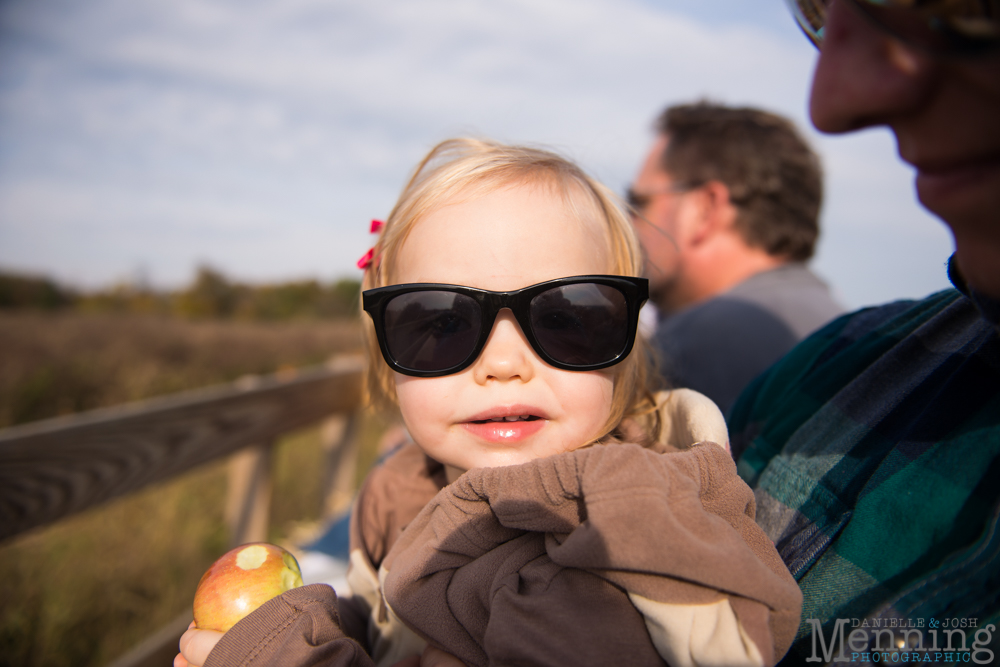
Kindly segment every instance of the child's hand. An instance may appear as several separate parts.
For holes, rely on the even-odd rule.
[[[223,633],[210,630],[197,630],[193,620],[188,629],[182,636],[179,643],[181,653],[174,658],[174,667],[199,667],[204,664],[210,652],[222,637]]]

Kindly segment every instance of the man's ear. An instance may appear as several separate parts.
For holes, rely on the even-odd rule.
[[[706,242],[716,235],[730,231],[733,227],[736,217],[736,209],[730,200],[730,193],[728,187],[723,183],[712,179],[687,195],[695,199],[694,203],[698,208],[697,222],[691,237],[692,242],[700,244]]]

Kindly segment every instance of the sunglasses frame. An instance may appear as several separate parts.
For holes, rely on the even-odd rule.
[[[529,343],[537,355],[548,364],[561,370],[582,371],[597,370],[613,366],[626,358],[633,348],[638,329],[639,310],[648,298],[648,280],[644,278],[608,275],[583,275],[561,278],[543,282],[512,291],[498,292],[457,285],[434,283],[416,283],[393,285],[367,290],[362,293],[363,309],[371,315],[382,356],[393,371],[413,377],[438,377],[457,373],[472,365],[482,352],[491,333],[500,310],[510,309]],[[627,333],[625,348],[612,359],[592,364],[570,364],[553,359],[541,346],[531,328],[529,312],[531,300],[537,295],[555,288],[576,284],[595,284],[613,287],[624,296],[627,309]],[[482,313],[481,329],[474,348],[462,362],[446,369],[428,371],[409,368],[400,364],[393,356],[388,348],[384,326],[385,310],[392,299],[404,294],[423,291],[434,291],[454,293],[469,297],[477,302]]]
[[[877,13],[881,8],[880,3],[867,0],[845,0],[856,7],[874,25],[907,45],[932,54],[951,56],[973,56],[993,51],[1000,45],[1000,39],[990,38],[977,39],[952,31],[931,25],[934,18],[926,26],[929,31],[934,31],[944,41],[936,45],[922,42],[912,35],[908,35],[883,20]],[[828,1],[818,0],[785,0],[787,5],[799,27],[812,44],[819,48],[824,36],[826,5]],[[885,9],[916,12],[913,8],[889,6]]]
[[[682,183],[675,183],[668,186],[643,192],[637,191],[631,186],[627,186],[624,197],[628,211],[632,214],[637,215],[641,214],[641,211],[651,204],[655,197],[667,194],[684,194],[701,188],[703,184],[694,185]]]

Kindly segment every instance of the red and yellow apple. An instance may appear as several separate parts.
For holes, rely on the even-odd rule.
[[[202,576],[194,597],[193,613],[196,628],[226,632],[240,620],[264,603],[288,590],[302,585],[301,571],[293,555],[279,546],[266,543],[253,543],[240,546],[221,556]]]

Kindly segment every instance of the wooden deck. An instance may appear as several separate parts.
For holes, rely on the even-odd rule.
[[[328,465],[321,473],[330,497],[354,475],[346,463],[353,457],[355,415],[360,405],[364,364],[361,357],[340,357],[319,368],[248,378],[226,385],[0,430],[0,540],[5,540],[178,475],[221,457],[232,456],[226,514],[233,545],[265,539],[271,484],[270,466],[272,445],[284,433],[325,421],[323,432]],[[179,638],[191,617],[186,614],[113,663],[113,667],[141,667],[170,664]]]

